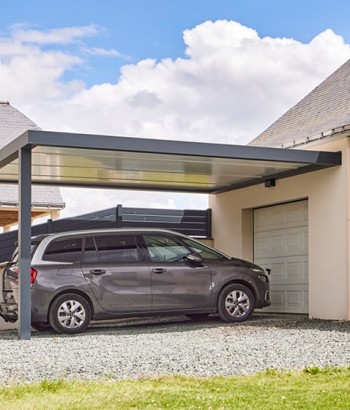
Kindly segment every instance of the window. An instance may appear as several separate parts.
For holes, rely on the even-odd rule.
[[[19,255],[18,251],[18,247],[17,246],[12,256],[11,257],[11,262],[17,264],[18,262]],[[37,247],[40,242],[32,242],[31,245],[31,255],[32,257]]]
[[[144,235],[144,239],[148,252],[150,259],[154,262],[173,262],[182,260],[189,254],[189,250],[174,239],[166,236]]]
[[[69,262],[71,263],[76,262],[80,262],[81,258],[82,242],[82,238],[71,238],[67,239],[59,239],[54,241],[49,244],[47,248],[43,257],[43,260],[49,261],[62,262]]]
[[[208,248],[204,245],[198,243],[186,238],[183,238],[183,241],[188,245],[191,250],[199,255],[204,259],[217,260],[223,260],[227,258],[222,254],[212,249]]]
[[[89,263],[87,262],[94,263],[98,263],[99,261],[99,259],[97,251],[94,240],[93,238],[85,238],[85,242],[84,259],[84,263]]]
[[[99,236],[95,237],[95,239],[98,250],[100,261],[106,263],[126,263],[139,262],[137,247],[134,235],[106,235],[104,236]]]

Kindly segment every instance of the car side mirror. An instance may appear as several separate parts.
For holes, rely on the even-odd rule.
[[[198,265],[200,265],[199,266],[203,264],[203,260],[199,255],[191,253],[186,256],[186,259],[193,264]]]

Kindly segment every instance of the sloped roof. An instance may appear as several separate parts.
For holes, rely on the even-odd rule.
[[[319,134],[338,128],[345,126],[350,124],[350,60],[349,60],[332,74],[298,103],[290,109],[275,122],[247,145],[270,147],[289,147],[301,142],[303,140],[307,143],[307,138],[311,138]]]
[[[36,124],[23,114],[19,111],[13,107],[6,101],[0,101],[0,147],[4,146],[29,129],[34,129],[39,130],[40,128]]]
[[[62,198],[60,193],[59,188],[46,186],[45,187],[37,186],[32,187],[33,206],[37,208],[39,207],[50,208],[61,208],[65,205]],[[0,206],[18,205],[18,185],[6,185],[0,184]]]
[[[6,101],[0,101],[0,149],[28,130],[40,130],[40,127],[19,111],[13,107]],[[49,187],[33,186],[32,191],[32,201],[34,207],[39,207],[62,208],[65,206],[59,188],[55,187]],[[0,205],[17,205],[18,201],[18,190],[17,186],[0,184]]]

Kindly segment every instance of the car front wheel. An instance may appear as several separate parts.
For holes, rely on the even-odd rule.
[[[253,294],[250,289],[243,285],[239,284],[232,284],[225,287],[221,292],[218,301],[218,312],[221,319],[227,322],[242,322],[248,319],[252,314],[255,306],[255,302]]]
[[[91,318],[91,309],[89,303],[83,296],[76,294],[63,294],[53,301],[49,313],[49,322],[53,329],[58,333],[62,333],[73,334],[83,332],[89,325]]]

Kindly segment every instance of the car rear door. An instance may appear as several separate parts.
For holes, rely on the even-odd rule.
[[[150,234],[143,234],[143,240],[145,252],[149,261],[149,267],[151,274],[153,302],[153,309],[161,311],[180,310],[203,308],[209,308],[211,303],[211,276],[210,269],[205,264],[199,266],[190,262],[185,258],[191,251],[174,236],[158,233]]]
[[[114,233],[112,234],[103,234],[88,238],[85,238],[85,248],[82,267],[83,273],[88,281],[93,293],[101,307],[107,312],[116,313],[123,313],[151,311],[152,307],[151,281],[149,268],[143,259],[136,244],[136,237],[132,234]]]

